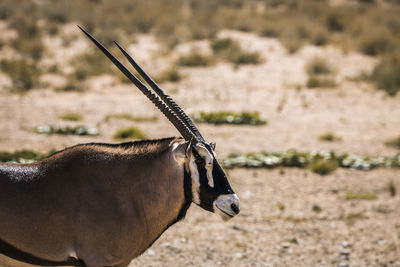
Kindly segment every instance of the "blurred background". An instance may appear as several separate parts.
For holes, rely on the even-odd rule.
[[[227,224],[192,205],[186,219],[170,228],[148,251],[132,262],[132,266],[400,266],[400,121],[400,2],[396,0],[333,0],[329,1],[259,0],[167,0],[144,1],[128,0],[0,0],[0,161],[32,162],[71,145],[88,142],[117,142],[179,135],[177,131],[156,109],[87,39],[76,26],[80,24],[122,60],[122,56],[113,43],[114,39],[128,50],[138,62],[183,108],[196,122],[206,140],[217,142],[217,155],[227,170],[233,187],[241,199],[242,213]]]

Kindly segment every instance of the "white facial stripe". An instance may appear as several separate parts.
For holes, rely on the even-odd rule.
[[[211,154],[206,148],[203,144],[197,144],[196,147],[199,154],[205,161],[205,165],[207,176],[208,181],[208,185],[212,188],[214,187],[214,181],[212,173],[213,167],[213,161],[214,157]]]
[[[195,161],[195,157],[191,154],[190,153],[189,162],[189,167],[192,183],[192,201],[197,204],[200,205],[200,198],[199,194],[200,188],[200,180],[196,162]]]

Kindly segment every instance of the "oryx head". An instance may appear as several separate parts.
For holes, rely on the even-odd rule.
[[[189,142],[189,148],[188,159],[186,165],[189,171],[192,183],[192,201],[201,207],[209,211],[217,213],[225,220],[229,219],[238,214],[240,210],[239,205],[239,199],[230,186],[225,173],[217,161],[215,151],[214,153],[215,143],[208,144],[204,141],[193,144]]]
[[[239,199],[230,186],[225,173],[217,161],[215,151],[215,143],[207,143],[202,136],[192,121],[179,106],[175,103],[173,99],[164,92],[141,68],[125,50],[117,43],[116,44],[128,60],[136,70],[152,88],[154,92],[149,89],[101,44],[82,28],[78,26],[113,63],[146,95],[177,129],[186,141],[185,143],[177,145],[174,149],[175,156],[183,158],[183,163],[191,179],[192,201],[201,207],[209,211],[217,213],[225,220],[232,218],[240,212]]]

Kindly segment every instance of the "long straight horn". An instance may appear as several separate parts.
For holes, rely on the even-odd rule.
[[[195,135],[198,136],[201,141],[205,141],[197,128],[192,121],[186,114],[170,96],[161,88],[158,85],[152,78],[148,76],[145,72],[127,52],[115,41],[114,42],[122,52],[131,64],[136,70],[144,79],[151,87],[156,93],[167,105],[171,110],[175,112],[178,116]]]
[[[185,140],[197,142],[199,141],[195,134],[191,131],[179,117],[156,95],[149,89],[135,76],[117,59],[100,43],[98,41],[82,28],[78,26],[89,38],[118,68],[132,83],[136,85],[139,90],[158,108],[177,129],[181,133]]]

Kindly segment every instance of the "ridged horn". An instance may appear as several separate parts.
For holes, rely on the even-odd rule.
[[[199,141],[197,137],[175,113],[156,95],[149,89],[134,75],[117,59],[99,42],[92,36],[86,31],[78,25],[78,26],[82,31],[113,63],[133,84],[135,84],[138,89],[157,107],[176,128],[181,134],[185,140],[190,141],[197,143]]]
[[[205,141],[197,128],[193,122],[179,106],[163,89],[159,87],[157,83],[150,77],[147,74],[136,62],[115,40],[114,42],[125,56],[130,63],[143,78],[150,86],[156,93],[166,104],[171,110],[175,112],[178,116],[195,135],[198,136],[201,141]]]

